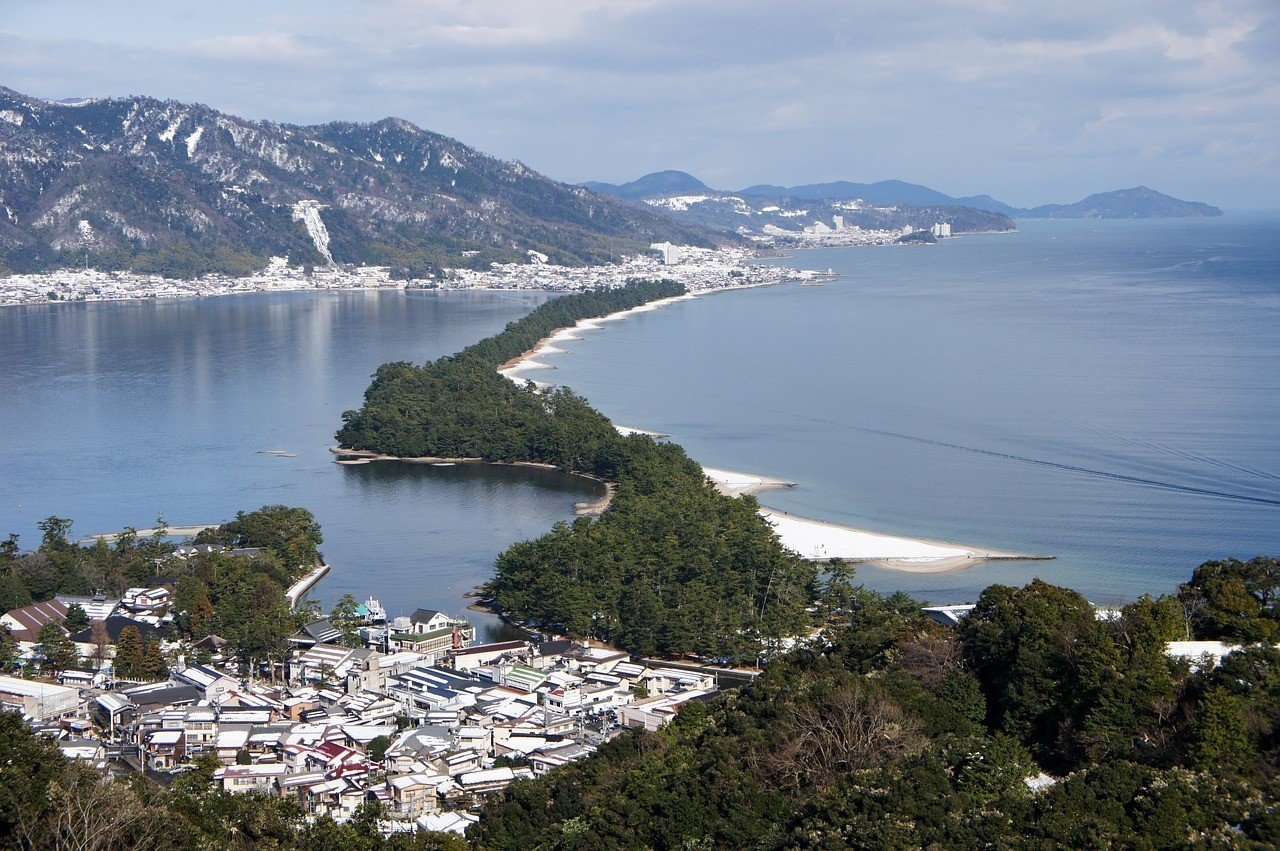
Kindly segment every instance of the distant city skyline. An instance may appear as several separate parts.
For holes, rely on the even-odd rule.
[[[1280,8],[1271,0],[1046,4],[992,0],[795,4],[678,0],[491,0],[322,0],[201,4],[154,0],[105,4],[86,0],[0,0],[0,83],[28,94],[53,99],[141,94],[203,103],[245,117],[299,123],[401,117],[503,158],[516,158],[559,180],[624,182],[666,168],[687,171],[716,187],[898,178],[958,196],[986,193],[1017,206],[1074,201],[1092,193],[1144,184],[1173,195],[1233,209],[1276,207],[1280,186]]]

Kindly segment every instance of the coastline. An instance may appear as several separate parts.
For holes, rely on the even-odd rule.
[[[159,532],[163,531],[166,536],[181,537],[194,536],[207,529],[217,528],[219,524],[197,524],[168,526],[160,528],[135,529],[132,533],[138,537],[149,537]],[[111,544],[124,535],[124,531],[119,532],[90,535],[85,537],[81,542],[100,541]]]
[[[501,364],[497,369],[500,374],[518,384],[525,383],[518,375],[521,371],[539,369],[555,369],[552,365],[541,362],[536,359],[542,355],[565,353],[564,349],[557,348],[555,343],[582,340],[581,332],[600,329],[603,323],[618,321],[638,313],[653,311],[674,302],[698,298],[697,294],[687,292],[683,295],[660,299],[600,317],[580,320],[570,327],[555,330],[549,335],[539,340],[532,348]],[[553,385],[534,381],[540,390]]]
[[[987,548],[885,534],[829,522],[796,516],[777,509],[760,506],[759,512],[775,529],[783,545],[807,559],[823,562],[837,557],[849,562],[870,564],[883,569],[911,573],[943,573],[961,570],[987,561],[1002,560],[1014,561],[1049,560],[1054,556],[1015,553]],[[554,365],[538,360],[542,356],[565,352],[555,344],[582,339],[581,332],[600,329],[604,323],[617,321],[638,313],[653,311],[672,303],[694,299],[705,293],[716,293],[767,285],[752,284],[710,290],[662,299],[602,317],[577,321],[574,326],[557,330],[537,342],[534,347],[500,365],[497,372],[519,385],[529,380],[520,375],[524,370],[555,369]],[[783,487],[795,487],[798,483],[758,475],[705,467],[703,471],[719,491],[735,497]],[[656,439],[667,435],[634,427],[614,425],[621,434],[648,434]],[[532,381],[539,391],[555,386],[547,382]]]
[[[853,563],[866,563],[884,569],[915,573],[943,573],[963,569],[985,561],[1000,560],[1044,560],[1052,557],[1008,552],[926,539],[884,534],[836,523],[797,516],[779,509],[761,506],[759,512],[774,528],[784,546],[813,561],[822,562],[837,558]],[[783,487],[795,487],[796,483],[756,475],[704,467],[704,472],[719,491],[731,496],[740,496]]]
[[[603,493],[598,499],[573,503],[575,516],[597,516],[609,509],[616,491],[616,484],[587,473],[573,471],[548,463],[525,461],[491,461],[476,457],[438,457],[430,456],[404,457],[388,455],[367,450],[350,449],[336,444],[329,447],[329,451],[336,456],[335,463],[349,466],[380,462],[394,462],[435,466],[476,465],[550,470],[589,481],[603,489]]]

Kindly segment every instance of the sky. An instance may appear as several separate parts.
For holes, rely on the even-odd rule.
[[[661,168],[686,170],[718,188],[894,178],[918,182],[957,196],[984,193],[1016,205],[1074,201],[1090,193],[1142,184],[1184,198],[1240,209],[1280,207],[1280,3],[1275,0],[1007,0],[811,0],[215,0],[0,0],[0,83],[30,95],[51,98],[145,95],[202,103],[245,117],[299,123],[401,117],[503,158],[517,159],[559,180],[622,182]]]

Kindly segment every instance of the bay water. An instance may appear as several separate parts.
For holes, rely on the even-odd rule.
[[[970,600],[991,582],[1022,583],[1037,575],[1076,588],[1100,603],[1170,592],[1204,559],[1280,550],[1280,217],[1238,214],[1210,221],[1022,222],[1018,233],[960,237],[929,246],[810,250],[778,261],[839,274],[825,286],[784,286],[711,295],[610,324],[546,358],[556,369],[532,375],[573,387],[617,422],[668,433],[706,465],[797,481],[798,487],[761,494],[762,503],[798,514],[876,531],[1057,556],[1051,562],[998,562],[948,574],[910,574],[860,566],[860,580],[879,590],[902,589],[937,603]],[[78,535],[151,525],[159,513],[171,524],[218,522],[267,502],[309,506],[325,528],[324,554],[335,567],[313,592],[326,605],[344,593],[378,597],[395,614],[421,606],[462,614],[465,593],[488,576],[497,553],[570,517],[572,503],[592,493],[586,483],[545,471],[385,464],[339,467],[328,451],[342,411],[355,406],[378,363],[439,357],[495,332],[548,297],[537,293],[354,292],[262,294],[188,301],[69,304],[6,309],[0,318],[0,532],[18,532],[27,548],[38,543],[37,521],[51,514],[74,518]],[[505,634],[493,618],[469,612],[489,638]]]

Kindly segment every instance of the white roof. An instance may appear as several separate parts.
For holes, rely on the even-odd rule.
[[[438,832],[453,832],[460,835],[464,833],[467,827],[479,820],[477,816],[459,812],[443,812],[424,816],[418,820],[418,825],[427,831]]]
[[[249,730],[223,730],[218,733],[216,741],[216,745],[219,749],[230,748],[241,748],[247,743],[249,736]]]
[[[176,744],[183,734],[181,730],[158,730],[149,735],[149,742],[158,745],[169,745]]]
[[[74,688],[7,676],[0,676],[0,692],[24,696],[40,698],[48,698],[74,696],[78,697],[78,691]]]
[[[503,767],[462,773],[457,780],[464,786],[470,786],[512,781],[516,777],[511,767]]]

